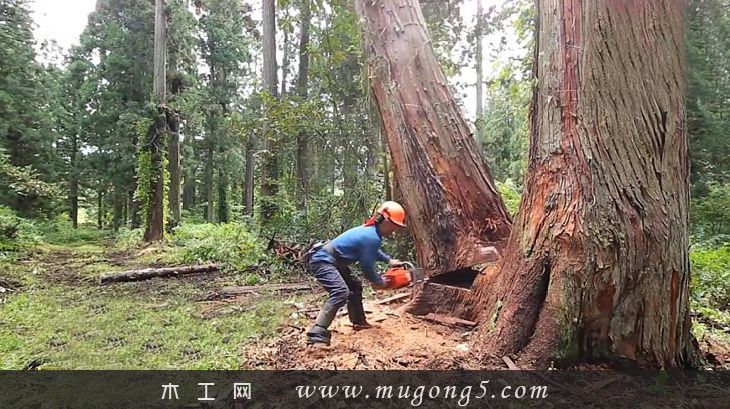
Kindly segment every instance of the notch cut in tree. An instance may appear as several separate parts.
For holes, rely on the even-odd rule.
[[[460,269],[480,262],[481,247],[494,243],[499,248],[510,232],[511,220],[487,166],[479,153],[467,123],[462,115],[430,45],[423,16],[418,2],[414,0],[355,0],[355,6],[363,28],[371,87],[381,116],[398,186],[404,193],[403,200],[408,216],[408,222],[415,238],[418,261],[427,275]]]
[[[684,2],[676,0],[637,2],[613,0],[538,1],[534,76],[537,82],[531,106],[531,137],[526,187],[515,224],[498,274],[477,277],[474,315],[483,325],[477,340],[485,353],[501,355],[520,353],[522,366],[544,367],[557,358],[624,358],[644,365],[675,366],[692,362],[695,356],[689,311],[688,208],[688,146],[685,109]]]

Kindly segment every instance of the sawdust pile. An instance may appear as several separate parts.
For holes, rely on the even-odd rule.
[[[306,332],[316,316],[317,309],[313,308],[293,313],[281,335],[276,341],[268,345],[251,346],[247,348],[244,368],[249,369],[333,370],[426,369],[478,369],[472,363],[476,361],[468,346],[472,332],[465,329],[457,329],[425,321],[404,312],[404,303],[382,305],[367,299],[364,304],[368,320],[375,328],[355,331],[351,325],[343,308],[330,329],[332,333],[332,342],[330,346],[310,346],[306,344]]]

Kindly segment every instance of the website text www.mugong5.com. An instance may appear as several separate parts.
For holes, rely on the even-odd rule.
[[[548,395],[548,386],[502,385],[496,385],[488,380],[484,380],[477,385],[454,386],[422,385],[408,385],[388,386],[380,385],[369,391],[361,385],[345,385],[341,386],[323,385],[300,385],[296,387],[297,394],[300,399],[367,399],[402,400],[414,407],[418,407],[426,400],[448,400],[455,401],[459,407],[467,407],[472,401],[495,399],[515,399],[519,400],[532,399],[546,399]]]

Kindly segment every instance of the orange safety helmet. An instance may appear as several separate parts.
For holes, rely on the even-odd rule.
[[[385,201],[375,212],[380,215],[385,219],[390,221],[395,224],[401,227],[406,227],[406,216],[405,211],[402,206],[398,203],[394,201]]]

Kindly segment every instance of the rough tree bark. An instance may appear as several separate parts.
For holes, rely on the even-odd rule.
[[[278,207],[274,200],[278,190],[279,165],[276,153],[277,147],[276,138],[271,131],[265,118],[263,129],[263,139],[265,152],[263,156],[264,161],[261,176],[261,193],[262,199],[261,210],[262,222],[267,222],[274,217]],[[262,37],[263,47],[263,82],[264,90],[269,92],[275,99],[278,95],[276,49],[276,37],[275,4],[274,0],[262,0],[263,33]],[[265,116],[268,116],[269,106],[264,106]]]
[[[156,0],[155,5],[154,69],[153,92],[158,111],[153,128],[150,132],[150,139],[145,148],[149,150],[151,165],[149,171],[142,183],[148,183],[150,191],[147,198],[145,231],[143,239],[147,242],[162,240],[164,233],[163,229],[164,221],[164,177],[163,164],[166,147],[167,132],[166,81],[166,29],[165,0]]]
[[[536,2],[538,11],[534,74],[538,81],[531,107],[531,138],[528,174],[525,192],[509,243],[496,274],[479,276],[475,284],[479,309],[474,311],[483,324],[477,341],[490,354],[519,353],[524,366],[544,367],[555,358],[623,358],[647,365],[675,366],[691,362],[694,356],[689,317],[688,206],[688,150],[685,118],[684,2],[679,0],[631,1],[609,0],[549,0]]]
[[[512,222],[487,167],[480,158],[473,138],[430,46],[423,16],[416,0],[356,0],[355,4],[365,35],[365,45],[373,91],[380,111],[398,185],[406,194],[403,199],[415,237],[418,261],[428,274],[455,270],[474,264],[476,251],[486,243],[500,243],[508,237]]]

